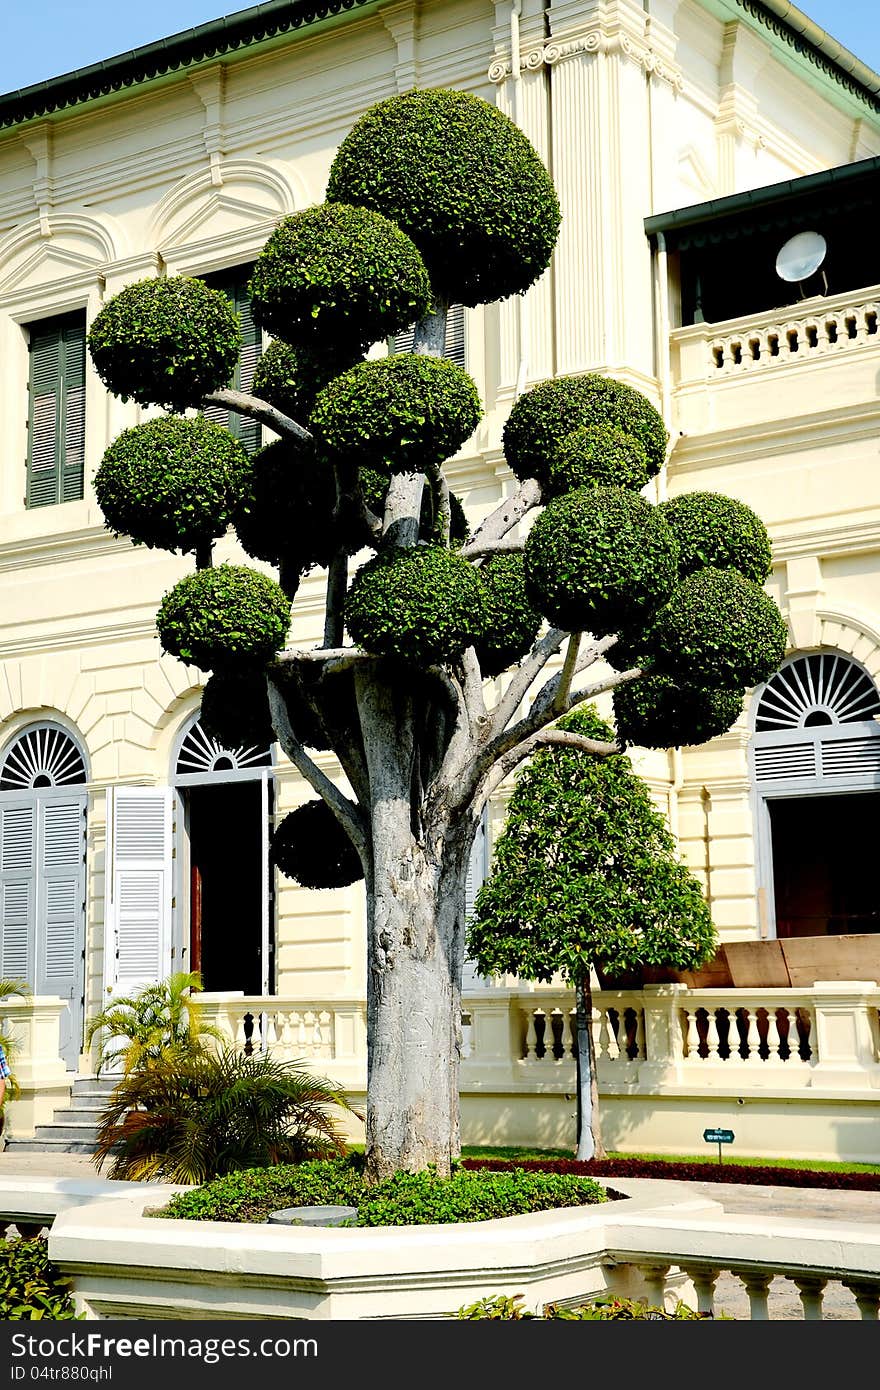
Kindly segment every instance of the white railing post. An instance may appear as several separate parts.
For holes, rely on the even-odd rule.
[[[640,1086],[653,1089],[664,1084],[679,1084],[683,1075],[684,1046],[680,1015],[682,996],[688,993],[686,986],[675,984],[645,986],[642,992],[644,1027],[644,1060],[638,1067],[638,1079]]]
[[[44,996],[30,999],[5,999],[0,1008],[0,1017],[16,1045],[9,1064],[20,1089],[19,1098],[7,1104],[6,1137],[24,1138],[33,1137],[37,1125],[51,1122],[55,1110],[63,1107],[70,1098],[72,1077],[68,1072],[60,1053],[60,1024],[62,1012],[68,1007],[67,1002],[57,997]]]
[[[813,1074],[813,1086],[833,1085],[838,1087],[869,1088],[878,1080],[880,1072],[876,1056],[872,1011],[876,1011],[879,992],[876,983],[853,981],[831,982],[821,981],[814,985],[816,1047],[818,1058]]]

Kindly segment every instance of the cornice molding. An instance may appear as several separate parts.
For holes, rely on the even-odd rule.
[[[571,39],[550,42],[542,47],[528,50],[520,58],[520,71],[535,72],[546,66],[552,69],[573,58],[603,56],[612,57],[617,56],[632,61],[646,73],[668,83],[678,91],[684,90],[684,78],[681,70],[654,46],[619,30],[607,31],[597,28]],[[498,55],[488,70],[488,80],[497,85],[512,75],[512,65],[509,57]]]

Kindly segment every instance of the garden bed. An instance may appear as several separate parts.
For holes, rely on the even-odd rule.
[[[767,1165],[747,1165],[730,1162],[715,1164],[704,1161],[617,1159],[582,1161],[571,1159],[539,1159],[465,1158],[462,1165],[467,1170],[501,1171],[512,1166],[532,1172],[554,1173],[560,1175],[578,1175],[603,1180],[607,1178],[650,1178],[680,1181],[723,1182],[765,1186],[784,1186],[859,1191],[880,1191],[880,1173],[826,1171]]]

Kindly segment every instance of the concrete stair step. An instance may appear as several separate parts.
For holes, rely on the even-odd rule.
[[[65,1109],[55,1110],[51,1124],[86,1124],[94,1127],[99,1121],[103,1111],[102,1106],[88,1107],[73,1106]]]
[[[40,1125],[36,1127],[34,1139],[42,1141],[55,1138],[68,1140],[76,1140],[95,1144],[95,1127],[91,1122],[80,1123],[68,1121]]]
[[[95,1151],[95,1142],[82,1139],[67,1139],[58,1137],[42,1138],[33,1137],[19,1139],[9,1138],[5,1152],[26,1153],[66,1152],[90,1154]]]

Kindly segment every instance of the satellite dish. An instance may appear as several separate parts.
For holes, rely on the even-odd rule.
[[[786,241],[777,254],[775,268],[778,276],[786,282],[801,282],[813,275],[823,263],[827,250],[827,245],[823,236],[817,232],[806,231],[798,234]]]

